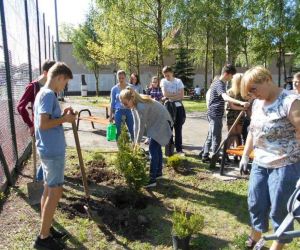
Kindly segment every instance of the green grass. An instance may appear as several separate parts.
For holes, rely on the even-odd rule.
[[[73,100],[80,103],[82,105],[96,107],[98,107],[102,105],[106,105],[110,103],[110,97],[108,96],[93,97],[89,97],[71,96],[73,97],[69,97],[71,101]],[[205,100],[183,100],[183,102],[186,112],[206,112],[207,110],[206,104]]]
[[[75,102],[79,102],[82,105],[96,107],[98,107],[102,105],[106,105],[110,103],[110,98],[109,96],[91,97],[72,96],[69,97],[69,98],[71,101],[71,103],[73,99]]]
[[[207,168],[207,164],[202,164],[196,156],[190,155],[184,158],[187,171],[179,174],[171,167],[164,167],[164,178],[158,182],[158,186],[150,191],[142,190],[145,194],[155,198],[155,202],[149,204],[146,209],[134,211],[138,214],[146,216],[150,219],[150,226],[147,231],[146,236],[140,239],[130,239],[125,236],[121,229],[113,232],[115,240],[109,241],[93,220],[77,216],[71,220],[63,210],[57,210],[55,217],[55,225],[67,231],[71,237],[66,241],[68,249],[99,249],[108,250],[120,249],[145,250],[172,250],[171,236],[172,222],[172,214],[174,207],[178,209],[185,207],[204,216],[204,230],[199,234],[193,236],[191,243],[191,250],[223,249],[240,250],[244,249],[244,241],[250,230],[248,223],[249,217],[247,206],[247,180],[222,181],[212,177],[211,171]],[[0,238],[0,242],[3,238],[8,242],[13,242],[9,245],[4,244],[4,248],[17,249],[30,249],[33,239],[38,231],[39,223],[39,216],[38,207],[32,208],[23,200],[26,195],[25,185],[21,185],[10,192],[7,202],[11,202],[11,211],[16,211],[11,216],[12,220],[9,224],[13,223],[17,225]],[[113,163],[114,154],[100,154],[95,151],[83,151],[83,157],[86,164],[91,161],[106,160],[108,168],[112,171],[116,171]],[[75,149],[67,148],[66,176],[70,177],[74,173],[79,171],[78,161]],[[65,186],[64,199],[60,202],[65,202],[66,197],[80,198],[84,195],[81,183],[74,183],[68,179]],[[90,186],[93,199],[100,199],[114,190],[114,186],[108,186],[103,183]],[[292,250],[299,249],[300,240],[295,240],[284,249]]]
[[[207,110],[206,104],[205,100],[183,100],[183,104],[185,108],[186,112],[206,112]]]

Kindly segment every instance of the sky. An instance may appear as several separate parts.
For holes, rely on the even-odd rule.
[[[58,22],[59,24],[64,23],[68,23],[72,24],[77,25],[83,22],[84,20],[90,4],[92,0],[57,0],[58,14]],[[46,17],[46,21],[47,25],[50,25],[50,29],[52,29],[52,33],[56,33],[54,32],[55,24],[55,14],[54,1],[56,0],[39,0],[39,8],[40,12],[44,12]]]

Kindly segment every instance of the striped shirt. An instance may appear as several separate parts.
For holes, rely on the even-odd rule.
[[[224,108],[225,102],[222,96],[223,93],[226,93],[226,83],[220,80],[216,80],[211,86],[210,96],[208,110],[208,116],[213,117],[222,117],[224,113]]]

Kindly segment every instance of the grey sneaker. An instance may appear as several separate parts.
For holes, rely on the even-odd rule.
[[[151,181],[145,186],[143,187],[147,188],[156,187],[157,185],[156,181]]]

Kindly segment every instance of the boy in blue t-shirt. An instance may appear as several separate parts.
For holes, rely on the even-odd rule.
[[[64,236],[52,227],[53,216],[58,203],[62,195],[63,189],[65,161],[65,150],[66,146],[63,127],[62,124],[66,122],[71,123],[75,121],[75,116],[71,107],[64,109],[62,114],[55,94],[63,91],[69,80],[73,78],[72,72],[67,65],[61,62],[57,62],[49,69],[47,81],[45,85],[39,92],[36,97],[34,105],[34,121],[36,144],[40,158],[44,174],[44,192],[41,201],[41,228],[40,233],[35,242],[34,248],[57,249],[62,249],[62,246],[55,240]]]

